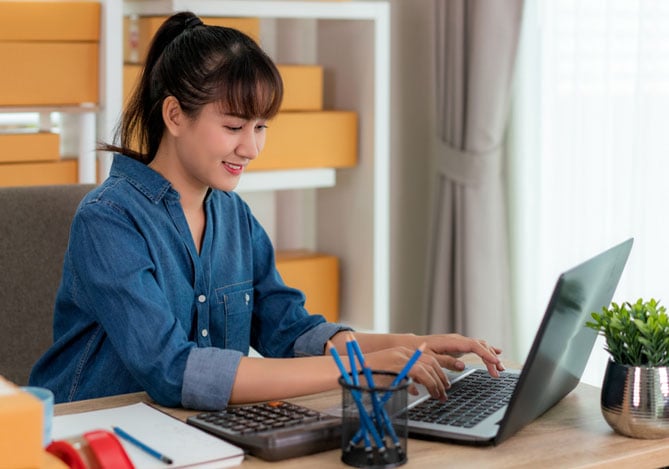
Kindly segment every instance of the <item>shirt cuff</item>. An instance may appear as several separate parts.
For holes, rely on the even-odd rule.
[[[332,338],[337,333],[341,331],[354,330],[350,327],[335,323],[322,323],[317,326],[309,330],[296,339],[294,347],[294,357],[309,356],[318,356],[324,354],[326,342]]]
[[[185,367],[181,398],[183,407],[200,410],[217,410],[224,409],[229,401],[238,366],[243,355],[240,351],[214,348],[195,348],[191,349]]]

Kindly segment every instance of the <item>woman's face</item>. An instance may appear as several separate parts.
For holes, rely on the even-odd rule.
[[[225,191],[232,191],[238,185],[241,175],[252,160],[256,158],[264,146],[267,123],[265,119],[247,119],[223,113],[217,103],[209,103],[203,107],[196,118],[187,118],[183,130],[176,139],[177,155],[185,174],[185,179],[195,187],[210,187]]]

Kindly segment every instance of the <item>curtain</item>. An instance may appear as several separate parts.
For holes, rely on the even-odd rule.
[[[428,328],[431,333],[456,332],[485,339],[491,343],[506,348],[510,343],[508,241],[502,173],[503,140],[507,121],[511,82],[522,14],[522,0],[493,1],[485,0],[435,0],[436,26],[436,68],[437,128],[439,139],[436,188],[428,260]]]
[[[667,236],[669,222],[665,212],[669,199],[666,188],[669,165],[666,143],[669,117],[669,2],[662,0],[631,1],[627,0],[528,0],[523,34],[517,80],[523,83],[514,96],[511,129],[515,142],[514,154],[523,153],[508,168],[512,177],[514,224],[527,227],[510,241],[514,248],[513,264],[519,266],[515,306],[518,316],[518,341],[521,355],[528,351],[553,286],[559,273],[631,236],[635,238],[634,246],[614,298],[616,302],[655,297],[666,306],[669,302],[666,268],[669,263]],[[582,380],[600,386],[608,357],[601,342],[596,344]]]

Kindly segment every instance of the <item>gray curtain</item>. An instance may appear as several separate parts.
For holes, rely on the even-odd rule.
[[[522,16],[522,0],[435,0],[436,32],[436,67],[437,129],[440,140],[437,168],[437,181],[429,249],[428,298],[428,326],[431,333],[454,332],[485,339],[510,351],[511,347],[510,287],[505,199],[502,180],[503,141],[507,121],[511,83]]]

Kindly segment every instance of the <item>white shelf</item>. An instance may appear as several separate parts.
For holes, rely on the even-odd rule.
[[[389,331],[389,283],[390,225],[389,221],[390,93],[390,5],[384,1],[197,0],[125,0],[121,15],[167,16],[177,11],[189,10],[201,16],[257,17],[271,23],[274,19],[290,21],[276,26],[279,31],[293,20],[316,20],[318,63],[324,66],[326,75],[334,70],[334,89],[326,90],[333,102],[333,108],[356,110],[359,116],[359,162],[357,167],[343,170],[325,169],[314,170],[251,172],[242,177],[238,192],[316,189],[316,240],[317,248],[339,256],[342,270],[342,293],[341,302],[342,320],[359,329],[385,332]],[[116,96],[120,96],[122,58],[108,64],[109,87],[116,87]],[[112,107],[107,107],[107,123],[116,112]],[[110,39],[120,43],[118,34],[110,34]],[[107,0],[108,5],[116,5],[115,0]],[[117,18],[113,23],[119,25],[123,18]],[[293,218],[282,216],[289,224]],[[122,52],[114,51],[112,55],[121,56]]]
[[[330,187],[334,187],[336,183],[336,173],[334,169],[327,168],[311,169],[252,172],[245,173],[241,178],[236,191],[242,193],[246,192],[261,191],[292,190],[295,189],[310,189]]]
[[[381,2],[293,1],[270,0],[140,0],[125,0],[124,5],[124,14],[151,15],[168,15],[174,12],[186,10],[192,11],[201,16],[231,16],[269,18],[320,19],[361,20],[380,20],[383,15],[382,10],[388,10],[387,4]]]

